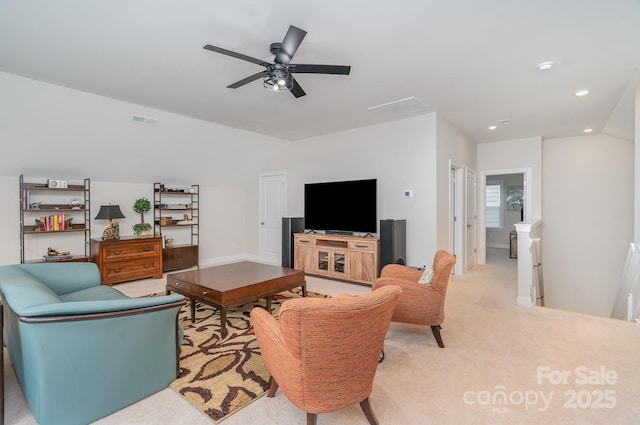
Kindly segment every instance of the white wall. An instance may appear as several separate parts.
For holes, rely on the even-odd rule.
[[[222,187],[243,186],[264,163],[288,146],[290,142],[97,95],[0,72],[0,171],[0,175],[10,176],[27,175],[66,178],[82,178],[89,176],[97,181],[151,183],[161,181]],[[133,115],[158,119],[157,126],[148,126],[131,121]]]
[[[18,176],[6,177],[0,176],[0,192],[4,201],[0,208],[0,223],[3,223],[2,234],[2,238],[0,244],[0,265],[20,263],[19,241],[20,237],[19,228],[19,183]]]
[[[0,221],[6,224],[0,249],[0,265],[19,262],[19,239],[18,178],[20,174],[34,178],[61,178],[71,180],[89,177],[92,181],[92,218],[96,215],[101,204],[120,204],[127,219],[121,221],[121,234],[132,234],[131,226],[137,221],[130,207],[139,195],[152,199],[154,181],[178,185],[201,184],[201,238],[200,257],[203,262],[213,262],[222,257],[258,253],[254,245],[257,229],[247,228],[254,210],[253,202],[248,202],[247,188],[254,184],[257,170],[288,146],[289,142],[125,102],[0,72],[0,190],[6,203],[0,209]],[[42,255],[49,242],[60,251],[67,250],[59,238],[43,237],[33,248],[35,257]],[[151,127],[131,122],[132,114],[159,119],[157,126]],[[100,237],[106,225],[99,221],[92,224],[92,237]]]
[[[542,141],[541,137],[530,137],[532,138],[519,139],[490,143],[478,144],[478,167],[480,172],[484,172],[496,170],[503,170],[527,168],[531,168],[532,171],[531,182],[527,182],[531,187],[531,218],[538,218],[542,217],[542,166],[541,162],[542,150]]]
[[[634,146],[636,147],[635,152],[635,176],[634,211],[635,211],[634,218],[634,241],[636,244],[640,244],[640,85],[636,88],[635,95],[635,142]]]
[[[469,140],[465,135],[447,121],[441,114],[437,114],[437,150],[436,154],[437,160],[436,168],[437,172],[437,201],[436,205],[437,211],[437,248],[452,251],[453,241],[450,240],[450,230],[452,213],[450,209],[451,204],[450,193],[450,166],[457,168],[466,167],[475,171],[477,167],[477,145]],[[464,189],[466,182],[465,180],[459,187]],[[462,211],[466,211],[466,207],[462,206]],[[465,267],[459,267],[460,272]]]
[[[631,142],[603,135],[543,140],[543,210],[542,245],[545,299],[545,306],[606,316],[610,314],[633,233],[633,167],[634,147]]]
[[[378,182],[378,219],[407,219],[407,263],[413,265],[431,264],[436,247],[436,144],[435,129],[436,117],[434,113],[327,135],[296,142],[279,158],[260,171],[286,170],[288,174],[288,216],[304,216],[304,183],[375,178]],[[407,189],[413,189],[414,198],[404,198],[402,192]],[[257,207],[255,220],[257,224]]]

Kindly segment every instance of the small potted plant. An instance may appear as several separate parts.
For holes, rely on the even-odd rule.
[[[146,197],[142,197],[135,200],[133,207],[134,211],[140,214],[141,222],[134,225],[133,228],[135,235],[146,236],[147,232],[151,230],[152,228],[151,224],[144,222],[144,214],[151,209],[151,203]]]

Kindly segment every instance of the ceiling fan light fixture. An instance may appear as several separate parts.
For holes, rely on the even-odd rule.
[[[287,72],[282,70],[273,70],[265,75],[263,79],[263,86],[269,90],[274,91],[290,91],[293,87],[293,79],[291,75]]]
[[[553,68],[554,64],[555,63],[551,61],[547,61],[541,63],[536,66],[537,70],[542,72],[543,71],[547,71]]]

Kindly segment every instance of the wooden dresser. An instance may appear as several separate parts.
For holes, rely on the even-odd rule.
[[[93,255],[93,261],[97,264],[100,271],[101,283],[106,285],[147,278],[162,278],[162,237],[155,237],[124,236],[119,239],[108,240],[92,239],[91,251]]]

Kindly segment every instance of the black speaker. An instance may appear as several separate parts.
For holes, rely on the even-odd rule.
[[[385,219],[380,221],[380,272],[385,265],[390,264],[406,264],[406,220]]]
[[[282,267],[293,268],[294,264],[294,240],[293,233],[300,233],[304,232],[304,217],[282,217]]]

